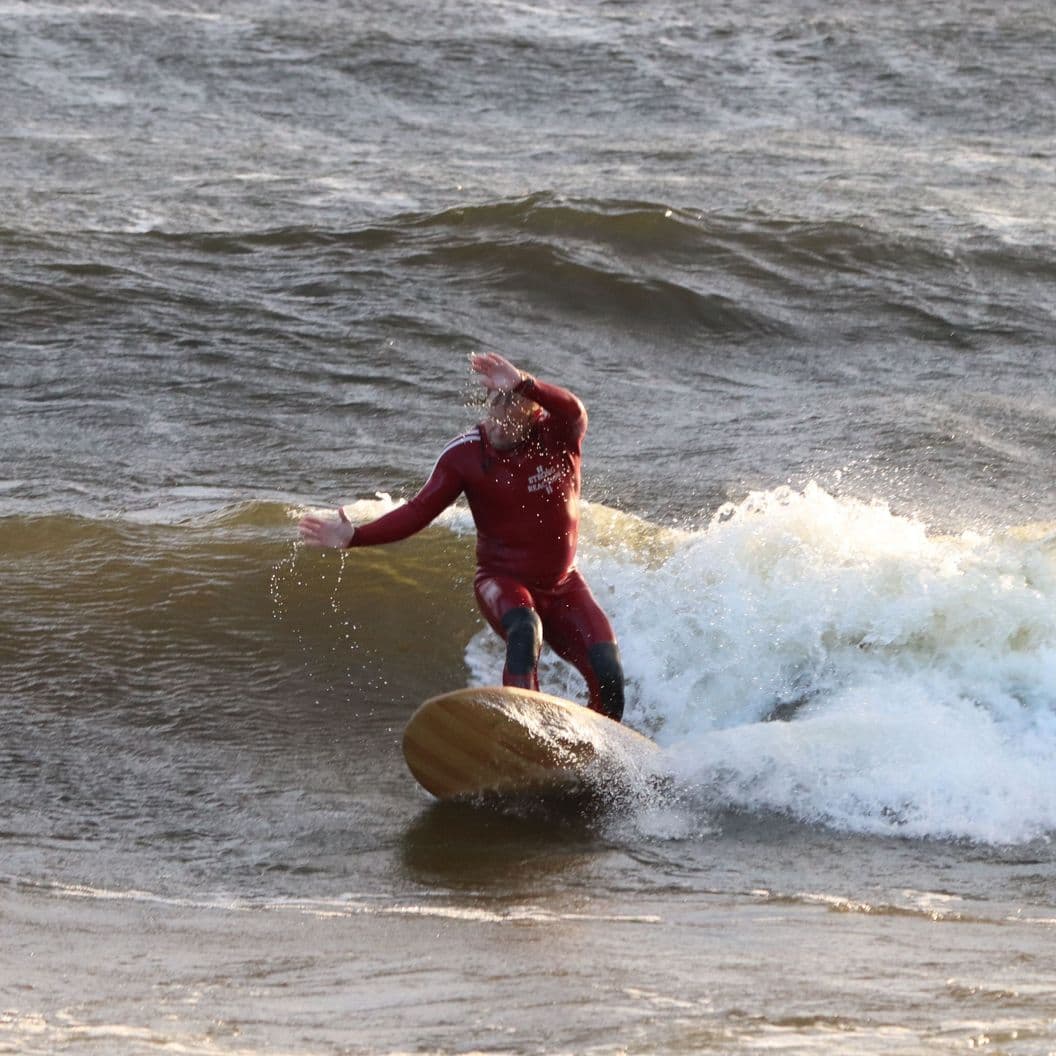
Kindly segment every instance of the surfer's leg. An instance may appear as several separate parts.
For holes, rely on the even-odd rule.
[[[575,666],[586,680],[589,693],[589,707],[619,722],[624,712],[624,678],[619,650],[611,624],[581,576],[573,571],[569,581],[548,598],[543,610],[543,628],[545,641],[563,658]]]
[[[537,665],[542,643],[542,623],[533,607],[517,607],[507,611],[502,620],[506,643],[506,660],[503,676],[503,685],[538,689]]]
[[[625,703],[624,689],[625,683],[621,658],[618,645],[615,641],[597,642],[589,647],[586,666],[590,674],[585,676],[591,689],[591,707],[618,722],[622,719]]]
[[[478,575],[473,586],[479,607],[491,626],[506,642],[506,657],[503,675],[503,685],[538,690],[537,665],[543,637],[542,624],[531,594],[526,587],[509,578]]]

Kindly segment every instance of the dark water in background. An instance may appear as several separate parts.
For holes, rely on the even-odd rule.
[[[1056,16],[1037,1],[1002,5],[624,4],[0,4],[0,874],[6,935],[0,960],[0,1051],[334,1051],[929,1052],[974,1045],[1015,1054],[1051,1052],[1056,780],[1056,498],[1050,477],[1054,437]],[[466,355],[489,348],[578,391],[590,408],[582,566],[617,623],[630,679],[630,720],[664,745],[677,796],[603,818],[439,810],[411,785],[397,743],[410,708],[434,690],[495,678],[500,658],[472,608],[466,515],[457,513],[407,545],[340,558],[306,554],[290,542],[304,507],[346,501],[363,518],[414,492],[443,442],[474,418]],[[575,678],[548,664],[547,687],[575,697]]]

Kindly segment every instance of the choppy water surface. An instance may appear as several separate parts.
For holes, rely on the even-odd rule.
[[[1054,438],[1054,15],[1045,4],[784,5],[592,4],[184,4],[4,4],[0,57],[0,661],[0,1051],[247,1052],[943,1052],[965,1048],[1031,1055],[1052,1052],[1056,718],[1056,500],[1050,479]],[[474,418],[466,355],[489,348],[579,392],[590,409],[581,566],[616,623],[630,683],[628,720],[659,740],[672,785],[597,816],[531,806],[493,812],[433,805],[403,768],[398,736],[411,709],[433,691],[496,679],[502,657],[473,610],[471,524],[458,508],[409,543],[338,557],[307,553],[291,542],[301,512],[341,501],[363,519],[414,493],[444,442]],[[545,688],[576,698],[576,676],[547,660]]]

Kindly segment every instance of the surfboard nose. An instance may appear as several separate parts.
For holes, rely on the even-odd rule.
[[[459,689],[427,700],[417,709],[403,732],[403,750],[407,765],[420,784],[440,800],[480,795],[563,794],[586,785],[606,785],[658,751],[655,743],[631,729],[570,701],[529,690],[504,687]]]

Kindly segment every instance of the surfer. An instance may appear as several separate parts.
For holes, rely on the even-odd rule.
[[[407,538],[428,525],[464,492],[477,528],[477,570],[474,583],[476,601],[489,624],[506,643],[503,685],[538,690],[537,666],[543,641],[580,671],[588,684],[590,708],[619,721],[624,710],[624,679],[618,645],[610,622],[574,565],[578,540],[581,451],[587,424],[587,412],[578,398],[566,389],[536,379],[496,353],[472,355],[471,366],[487,392],[487,414],[475,428],[448,442],[421,491],[404,505],[368,523],[354,526],[339,507],[337,519],[306,516],[299,524],[300,537],[309,546],[342,548],[379,545]]]

